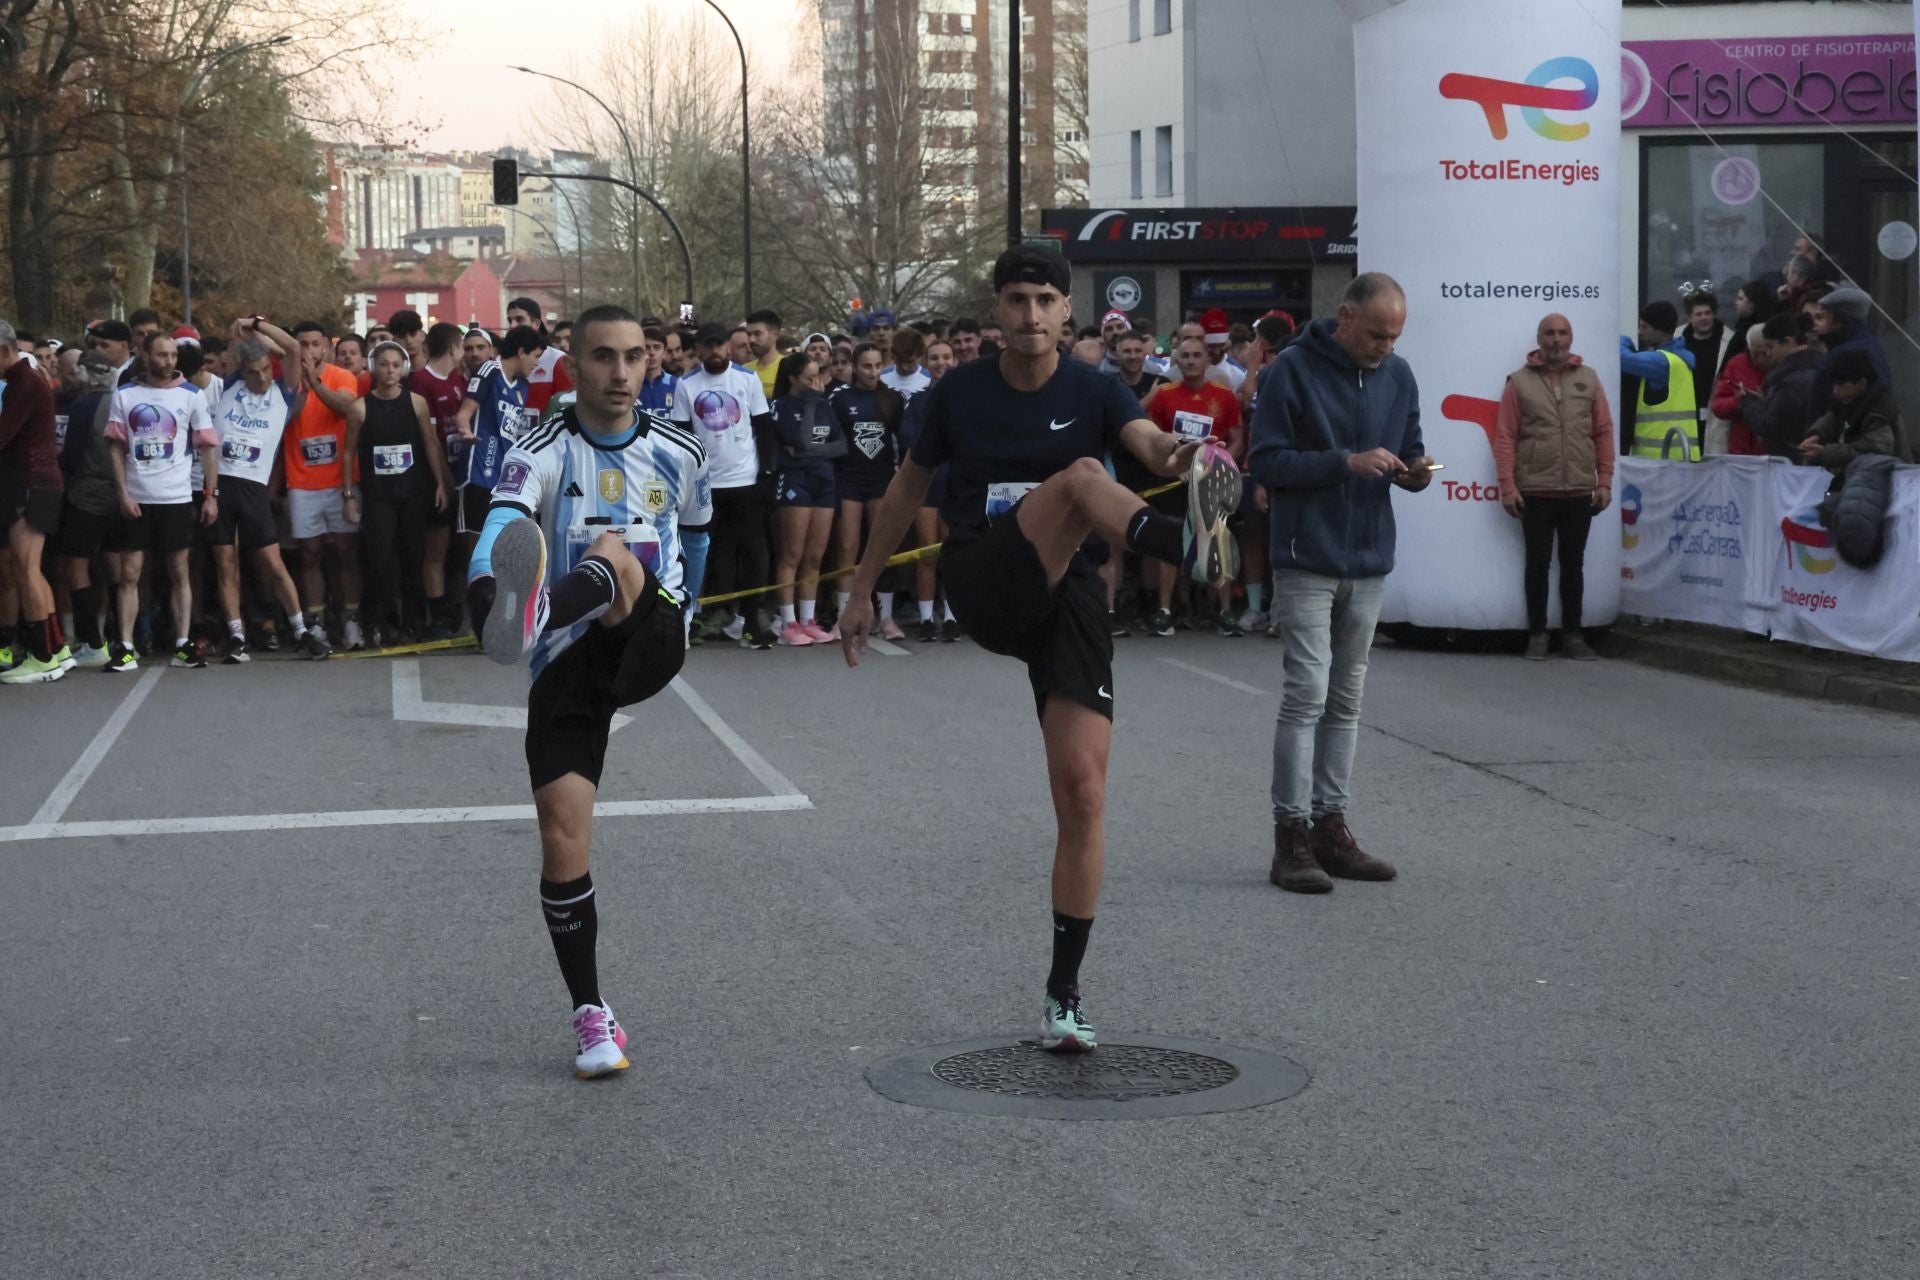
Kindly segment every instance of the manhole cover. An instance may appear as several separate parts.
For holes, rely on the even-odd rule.
[[[1291,1060],[1263,1051],[1167,1037],[1132,1036],[1123,1043],[1107,1043],[1091,1054],[1061,1055],[1044,1052],[1034,1041],[1002,1037],[923,1047],[873,1066],[866,1075],[874,1090],[895,1101],[949,1111],[1054,1119],[1147,1119],[1245,1109],[1289,1098],[1307,1086],[1309,1073]]]

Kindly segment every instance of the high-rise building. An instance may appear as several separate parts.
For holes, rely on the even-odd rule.
[[[904,131],[918,146],[930,205],[952,205],[959,216],[997,218],[1000,210],[982,205],[1004,199],[1008,84],[1008,0],[821,0],[823,88],[830,124],[839,133]],[[1021,5],[1022,183],[1024,201],[1031,209],[1084,200],[1087,180],[1086,57],[1087,0],[1028,0]]]

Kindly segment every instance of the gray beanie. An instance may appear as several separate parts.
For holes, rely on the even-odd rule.
[[[1871,309],[1871,300],[1868,294],[1856,287],[1844,284],[1819,299],[1819,305],[1828,310],[1839,314],[1857,323],[1863,323],[1868,319]]]

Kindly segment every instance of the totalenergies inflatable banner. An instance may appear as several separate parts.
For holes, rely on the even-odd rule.
[[[1425,494],[1393,493],[1399,530],[1397,568],[1388,580],[1382,620],[1443,628],[1500,629],[1525,627],[1520,525],[1501,508],[1491,443],[1496,408],[1508,374],[1522,366],[1542,317],[1558,311],[1572,322],[1575,352],[1599,373],[1611,399],[1617,398],[1619,293],[1620,7],[1569,0],[1411,0],[1355,25],[1360,266],[1393,275],[1406,289],[1410,314],[1399,348],[1419,379],[1425,447],[1445,468]],[[1586,623],[1609,623],[1618,613],[1619,526],[1616,506],[1595,522],[1587,559]]]

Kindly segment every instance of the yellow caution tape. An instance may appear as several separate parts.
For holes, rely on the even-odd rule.
[[[798,589],[847,576],[857,571],[857,565],[837,569],[792,582],[702,597],[696,603],[699,608],[758,596],[784,589]],[[428,641],[405,645],[336,654],[340,658],[396,657],[443,651],[476,646],[476,638],[468,635],[449,639]],[[887,567],[909,564],[938,554],[943,544],[935,543],[897,553],[887,559]],[[1184,480],[1175,480],[1140,492],[1140,496],[1148,499],[1180,488]]]

